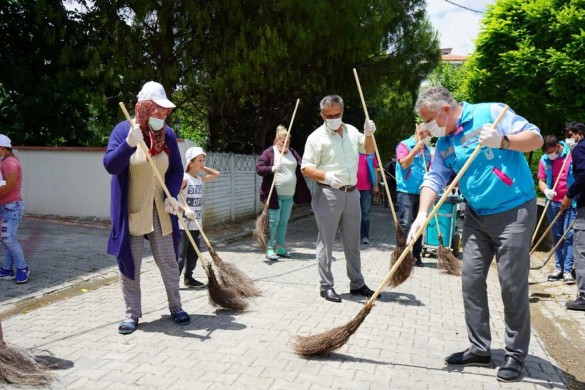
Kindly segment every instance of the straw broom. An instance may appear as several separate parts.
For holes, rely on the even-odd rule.
[[[444,273],[451,275],[460,276],[461,274],[461,263],[458,258],[455,257],[451,251],[445,248],[441,228],[439,222],[438,216],[439,215],[435,214],[435,222],[437,229],[438,236],[439,246],[437,250],[437,257],[438,267],[443,270]],[[425,158],[423,152],[422,156],[425,172],[427,172],[427,166]]]
[[[531,270],[541,269],[546,265],[560,245],[562,244],[565,237],[572,228],[575,223],[575,219],[565,231],[558,241],[557,243],[542,265],[535,267],[530,267]]]
[[[255,287],[253,282],[246,274],[241,271],[234,265],[224,261],[217,253],[212,246],[197,219],[193,216],[192,220],[194,221],[207,246],[209,253],[215,264],[217,266],[219,278],[224,286],[228,288],[237,290],[243,297],[256,297],[261,295],[261,291]],[[185,198],[181,192],[179,195],[181,203],[182,203],[187,207]]]
[[[345,344],[350,336],[354,334],[370,312],[378,296],[393,276],[397,269],[412,249],[417,239],[421,236],[423,231],[445,201],[449,194],[459,181],[476,157],[482,148],[482,144],[478,143],[477,147],[474,150],[436,205],[431,211],[422,225],[416,233],[414,238],[407,246],[373,294],[355,318],[346,324],[317,335],[309,336],[296,336],[293,345],[294,351],[298,354],[308,356],[320,355],[331,352],[339,348]],[[507,104],[492,126],[496,127],[508,109]]]
[[[255,228],[253,232],[253,236],[256,240],[263,251],[266,251],[268,246],[269,228],[268,212],[269,208],[270,201],[273,190],[275,186],[275,179],[277,172],[276,172],[273,179],[267,199],[263,208],[262,212],[259,216],[256,221]],[[287,143],[294,120],[299,103],[301,99],[297,99],[295,107],[287,133],[285,139],[283,146],[284,147]],[[279,162],[281,164],[284,153],[280,153]]]
[[[391,211],[396,229],[396,245],[394,250],[391,255],[390,262],[390,266],[391,268],[399,256],[398,254],[403,252],[406,245],[406,238],[403,230],[397,218],[385,174],[381,174],[386,194],[389,201],[389,207]],[[408,252],[406,261],[402,262],[402,265],[393,276],[389,283],[389,286],[396,287],[404,282],[411,274],[414,268],[414,258],[411,252]],[[367,108],[356,69],[354,67],[353,71],[357,86],[360,96],[366,120],[369,120]],[[379,167],[383,166],[374,135],[372,134],[371,136],[375,150],[375,153]]]
[[[546,212],[551,202],[547,197],[546,201],[545,206],[535,230],[531,240],[531,244],[535,242],[534,241],[538,233],[540,227],[543,221],[546,214]],[[552,191],[556,191],[555,190],[560,180],[562,172],[564,172],[564,170],[565,166],[569,159],[570,153],[571,152],[569,152],[562,165],[556,180],[553,186]]]
[[[205,259],[200,252],[184,221],[180,216],[181,211],[177,205],[176,211],[178,219],[198,256],[201,260],[202,265],[208,277],[208,290],[210,303],[214,306],[230,310],[241,311],[246,309],[248,305],[248,300],[241,296],[237,290],[220,285],[215,275],[211,266]],[[146,144],[141,139],[140,145],[153,171],[165,193],[168,198],[172,198],[163,178],[157,168],[148,151]],[[131,127],[134,126],[133,122],[123,102],[118,103]]]
[[[8,384],[34,386],[49,386],[53,378],[51,374],[47,370],[53,368],[58,368],[58,365],[50,363],[42,357],[34,356],[30,350],[27,350],[11,345],[5,343],[1,323],[0,324],[0,384]],[[50,357],[53,354],[44,350]]]

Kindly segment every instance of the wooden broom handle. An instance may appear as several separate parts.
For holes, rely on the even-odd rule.
[[[438,217],[438,211],[435,215],[435,222],[437,229],[438,237],[440,241],[442,238],[442,234],[440,228]],[[425,173],[427,173],[427,167],[426,160],[424,156],[424,147],[423,150],[422,156],[424,167]]]
[[[535,239],[539,229],[544,219],[544,217],[549,206],[551,202],[552,201],[547,199],[549,198],[546,198],[545,206],[533,235],[531,240],[531,244],[533,243]],[[557,178],[553,186],[552,191],[556,191],[555,190],[564,171],[565,166],[570,156],[570,150],[569,150],[566,158],[561,167],[561,169]]]
[[[145,154],[148,161],[153,171],[165,193],[168,198],[173,198],[169,191],[162,177],[150,155],[147,147],[144,141],[145,140],[141,140],[139,145]],[[202,255],[199,250],[194,240],[181,216],[180,217],[181,211],[177,203],[175,210],[177,213],[177,217],[190,241],[199,258],[200,258],[203,266],[208,276],[210,271],[208,268],[207,262]],[[135,125],[134,124],[123,102],[120,102],[119,104],[126,118],[129,123],[131,128]]]
[[[283,146],[283,152],[289,137],[290,133],[294,120],[300,100],[301,99],[297,99],[295,107],[287,132]],[[270,199],[274,188],[276,180],[275,182],[276,174],[279,172],[276,172],[273,179],[267,199],[264,208],[268,209],[270,203]],[[279,159],[279,164],[280,162],[281,164],[284,153],[282,152],[281,151]]]
[[[559,239],[557,243],[554,247],[551,253],[547,258],[545,262],[545,265],[547,261],[548,262],[551,257],[562,243],[565,237],[572,228],[576,221],[577,220],[573,220],[573,221],[565,231],[561,237]]]
[[[541,237],[531,250],[530,254],[531,256],[538,246],[539,246],[546,236],[550,231],[560,216],[563,214],[564,210],[562,208],[557,214],[553,220],[549,225]]]
[[[418,239],[430,221],[435,215],[453,189],[458,183],[461,178],[465,173],[480,151],[483,145],[479,142],[478,144],[461,169],[438,202],[432,209],[421,227],[419,228],[414,237],[406,247],[386,276],[372,296],[365,304],[371,307],[374,303],[377,297],[393,276],[396,270],[404,259],[412,249]],[[495,128],[504,116],[509,107],[505,105],[502,111],[492,125]]]
[[[371,136],[375,150],[375,154],[377,159],[378,165],[380,167],[385,190],[389,203],[389,207],[391,211],[395,225],[398,226],[398,221],[395,210],[394,211],[394,206],[387,182],[382,163],[375,138],[373,134]],[[366,105],[360,82],[358,77],[357,70],[353,67],[353,71],[361,100],[364,111],[365,116],[367,121],[369,121],[369,116]]]

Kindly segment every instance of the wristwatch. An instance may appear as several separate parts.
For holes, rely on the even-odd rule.
[[[509,139],[505,134],[502,138],[501,142],[500,149],[508,149],[510,145],[510,143]]]

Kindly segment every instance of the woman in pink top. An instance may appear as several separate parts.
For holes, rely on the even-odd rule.
[[[5,184],[0,187],[0,208],[2,215],[2,225],[1,238],[3,249],[4,260],[0,272],[0,279],[15,279],[16,283],[20,284],[28,282],[29,277],[29,270],[27,266],[22,248],[16,237],[16,233],[22,218],[24,211],[24,204],[20,192],[22,180],[22,171],[19,161],[12,152],[11,141],[7,136],[0,134],[0,159],[2,162],[0,169]]]
[[[375,154],[364,154],[360,153],[358,162],[357,181],[356,188],[360,191],[361,223],[360,234],[361,244],[369,244],[370,210],[372,199],[372,192],[377,195],[378,189],[378,176],[375,169],[378,166]]]

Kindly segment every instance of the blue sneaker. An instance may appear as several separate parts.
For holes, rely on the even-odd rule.
[[[11,280],[15,278],[14,271],[12,270],[5,270],[4,268],[0,268],[0,279]]]
[[[180,308],[178,308],[171,312],[171,316],[174,322],[178,325],[183,326],[189,324],[191,321],[189,316],[185,311]]]
[[[30,268],[26,267],[22,269],[17,269],[15,280],[15,281],[17,284],[21,284],[26,283],[29,279],[29,269]]]

